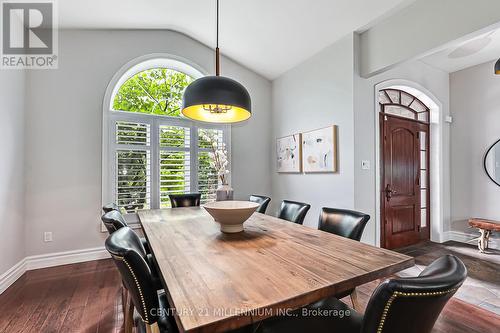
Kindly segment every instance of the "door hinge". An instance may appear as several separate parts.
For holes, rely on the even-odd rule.
[[[417,231],[420,232],[421,231],[421,227],[419,224],[417,227]]]
[[[388,223],[387,219],[384,219],[384,224],[387,225]]]

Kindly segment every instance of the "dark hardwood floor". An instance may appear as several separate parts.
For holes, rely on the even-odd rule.
[[[111,260],[101,260],[90,262],[29,271],[0,296],[0,332],[10,333],[25,332],[65,332],[120,332],[123,321],[121,306],[120,286],[121,282],[118,272]]]
[[[111,259],[37,270],[28,272],[0,296],[0,332],[16,333],[21,332],[35,332],[40,333],[51,332],[122,332],[123,315],[121,310],[120,277]],[[500,326],[500,316],[479,306],[467,303],[457,297],[453,297],[443,311],[434,328],[433,333],[497,333]],[[421,269],[435,256],[454,251],[464,256],[475,258],[464,260],[469,269],[470,274],[488,284],[496,275],[486,275],[479,269],[485,265],[491,268],[490,263],[480,262],[486,258],[476,258],[469,253],[464,255],[462,247],[456,244],[446,245],[427,243],[400,251],[416,256],[417,268]],[[378,281],[374,281],[358,288],[360,303],[364,308]],[[409,271],[401,274],[411,274]],[[349,304],[349,298],[344,301]]]

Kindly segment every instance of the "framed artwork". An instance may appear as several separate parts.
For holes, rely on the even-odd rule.
[[[277,172],[282,173],[300,173],[302,168],[301,141],[301,134],[294,134],[277,139],[276,150],[277,148]]]
[[[331,126],[302,133],[303,168],[303,171],[307,173],[320,172],[337,172],[337,126]]]

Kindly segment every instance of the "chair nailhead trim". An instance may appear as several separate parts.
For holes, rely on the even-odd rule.
[[[144,298],[141,287],[138,281],[134,272],[131,267],[125,259],[124,257],[120,257],[115,255],[113,255],[113,257],[124,262],[127,267],[132,275],[139,292],[142,304],[144,310],[145,320],[142,321],[146,323],[147,324],[149,324],[148,314]]]
[[[377,331],[377,333],[382,333],[384,324],[391,305],[394,300],[398,297],[417,297],[436,296],[445,294],[456,291],[459,288],[455,288],[449,290],[437,292],[426,292],[422,293],[414,292],[409,293],[397,291],[394,291],[393,293],[387,302],[382,313],[382,314]]]

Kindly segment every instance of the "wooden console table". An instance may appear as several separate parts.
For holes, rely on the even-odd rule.
[[[489,237],[493,231],[500,232],[500,222],[491,220],[477,218],[473,218],[469,219],[469,223],[470,227],[477,228],[481,235],[477,238],[479,251],[482,253],[488,248]]]

